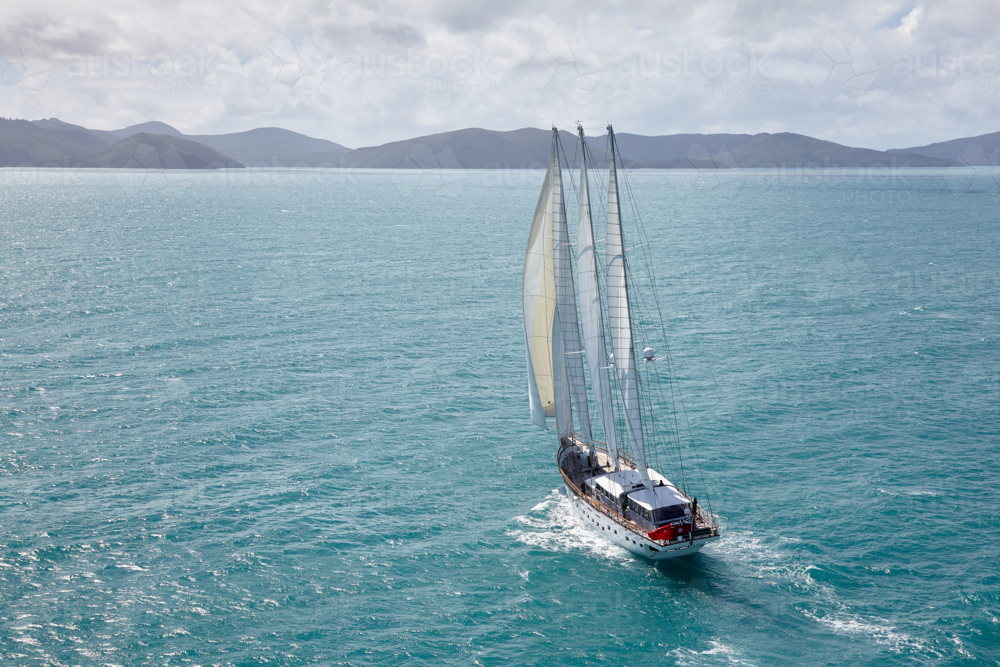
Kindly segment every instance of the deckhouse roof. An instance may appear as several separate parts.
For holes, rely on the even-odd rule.
[[[689,502],[686,497],[658,472],[652,469],[648,469],[649,478],[655,484],[662,482],[664,486],[657,486],[652,490],[643,487],[639,478],[638,472],[634,470],[623,470],[616,472],[603,474],[586,480],[586,484],[593,486],[600,486],[613,498],[617,498],[621,493],[626,491],[630,492],[629,498],[648,509],[653,509],[680,504],[685,504]]]

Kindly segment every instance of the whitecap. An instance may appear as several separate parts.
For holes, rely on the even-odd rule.
[[[765,580],[776,585],[797,589],[810,597],[814,610],[800,610],[805,617],[838,633],[866,636],[878,644],[887,646],[897,653],[905,647],[929,652],[935,655],[940,655],[929,648],[926,642],[896,629],[885,619],[854,614],[848,605],[838,598],[833,588],[813,578],[810,571],[823,569],[816,564],[799,561],[764,542],[763,538],[744,531],[725,533],[718,545],[718,551],[725,556],[733,558],[748,570],[751,577]]]
[[[878,644],[887,646],[895,652],[899,652],[904,648],[909,648],[928,651],[938,657],[944,657],[939,652],[930,650],[926,642],[903,632],[898,632],[894,626],[889,625],[887,619],[866,619],[858,615],[843,613],[833,613],[827,616],[819,616],[810,612],[802,612],[809,618],[832,629],[836,632],[843,634],[852,634],[868,636]]]
[[[536,505],[528,515],[517,516],[512,519],[524,528],[509,529],[507,533],[522,543],[553,552],[564,552],[574,550],[583,550],[604,558],[624,561],[630,559],[629,553],[624,549],[615,545],[586,527],[572,512],[569,500],[555,488],[549,495],[546,500]]]
[[[707,664],[705,662],[734,665],[754,665],[754,663],[736,657],[734,649],[716,640],[708,640],[709,648],[703,651],[699,651],[684,647],[679,647],[667,653],[675,659],[677,666],[698,665]]]

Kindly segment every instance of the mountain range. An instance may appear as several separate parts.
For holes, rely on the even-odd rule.
[[[551,149],[551,131],[533,128],[505,131],[470,128],[352,150],[337,143],[274,127],[220,135],[186,135],[165,123],[153,121],[113,131],[89,129],[53,118],[33,121],[0,118],[0,166],[141,168],[154,169],[187,169],[261,167],[419,168],[430,169],[545,168]],[[626,168],[825,168],[890,166],[907,167],[993,166],[1000,164],[1000,132],[990,134],[915,147],[881,151],[846,146],[793,133],[639,135],[626,133],[616,134],[618,150]],[[606,136],[588,138],[588,150],[595,164],[605,164],[608,150]],[[564,154],[571,165],[579,163],[576,133],[562,131],[560,137]]]

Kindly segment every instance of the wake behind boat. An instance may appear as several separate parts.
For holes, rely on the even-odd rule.
[[[687,491],[676,416],[663,414],[668,409],[653,347],[644,347],[641,365],[637,363],[636,344],[651,337],[636,336],[643,301],[630,293],[634,279],[624,246],[614,132],[608,125],[609,154],[604,269],[600,269],[591,212],[587,167],[587,147],[582,127],[578,128],[580,170],[579,189],[579,218],[575,253],[569,234],[564,200],[559,133],[554,127],[552,153],[530,230],[524,268],[523,295],[531,417],[534,423],[547,430],[549,418],[554,418],[559,442],[557,461],[574,512],[583,522],[615,544],[654,561],[692,554],[720,536],[717,519]],[[661,450],[671,471],[681,476],[679,487],[649,464],[648,452],[657,462]],[[605,440],[594,439],[590,414],[590,398],[596,407]],[[666,449],[668,439],[676,450],[672,457]],[[666,360],[667,384],[670,380],[669,356]],[[600,275],[605,275],[603,299]],[[672,434],[664,425],[673,423]]]

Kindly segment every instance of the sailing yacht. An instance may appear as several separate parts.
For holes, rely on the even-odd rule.
[[[587,526],[626,550],[654,561],[694,554],[720,535],[718,523],[708,507],[688,494],[677,428],[672,437],[661,435],[664,423],[678,423],[657,413],[668,410],[653,347],[644,347],[641,362],[636,361],[638,315],[644,301],[631,293],[635,287],[623,237],[615,136],[608,125],[609,154],[604,269],[602,273],[591,211],[587,169],[587,145],[582,127],[578,127],[579,183],[579,214],[575,251],[568,229],[562,177],[559,133],[554,126],[551,156],[530,230],[523,273],[523,299],[531,421],[545,429],[554,417],[558,444],[557,462],[574,514]],[[680,477],[680,485],[674,484],[649,463],[670,439],[676,451],[665,460]],[[592,398],[605,441],[594,438],[590,413]]]

